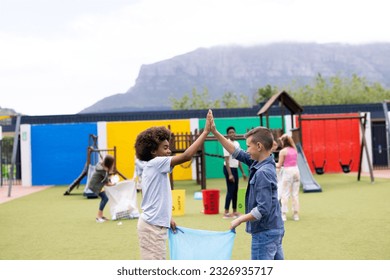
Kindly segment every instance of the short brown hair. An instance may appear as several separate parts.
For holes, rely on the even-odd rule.
[[[152,152],[156,151],[161,143],[166,140],[170,141],[171,132],[165,127],[162,126],[158,127],[152,127],[145,130],[138,135],[136,139],[135,146],[136,157],[140,160],[144,161],[148,161],[154,158]]]
[[[109,169],[111,169],[113,166],[115,162],[115,160],[114,156],[113,156],[109,154],[108,154],[104,157],[103,161],[103,165]]]
[[[254,128],[246,133],[245,136],[246,139],[252,136],[252,142],[255,143],[260,142],[264,147],[268,151],[272,149],[274,140],[273,135],[270,129],[263,127],[259,126],[259,127]]]

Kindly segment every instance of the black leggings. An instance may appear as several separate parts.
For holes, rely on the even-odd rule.
[[[100,192],[99,195],[100,199],[101,197],[101,201],[99,206],[99,210],[102,211],[103,211],[103,210],[109,199],[108,198],[104,190],[103,192]]]
[[[225,202],[225,210],[229,210],[230,203],[232,200],[232,207],[233,209],[237,209],[237,198],[239,182],[238,172],[238,168],[234,168],[230,167],[231,171],[232,174],[234,178],[234,182],[229,181],[229,176],[226,167],[224,165],[223,170],[225,176],[227,188],[227,192]]]

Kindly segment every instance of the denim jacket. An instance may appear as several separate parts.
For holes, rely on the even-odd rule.
[[[284,229],[284,223],[281,217],[281,212],[277,192],[277,182],[275,162],[272,156],[270,156],[261,162],[255,161],[250,158],[250,155],[240,148],[237,148],[232,155],[233,157],[249,166],[250,170],[249,174],[248,185],[245,198],[245,213],[250,213],[257,219],[254,221],[250,221],[246,223],[246,231],[252,234],[271,229]]]

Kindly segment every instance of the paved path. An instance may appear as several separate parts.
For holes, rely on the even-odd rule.
[[[14,199],[40,191],[41,191],[50,187],[51,186],[42,186],[26,187],[19,185],[12,185],[11,191],[11,195],[12,196],[8,197],[9,187],[8,185],[2,185],[4,186],[0,186],[0,204],[3,203],[7,202]]]
[[[380,170],[374,170],[374,178],[389,178],[390,180],[390,169],[384,169]],[[368,172],[364,172],[363,171],[362,176],[370,176],[370,173]]]

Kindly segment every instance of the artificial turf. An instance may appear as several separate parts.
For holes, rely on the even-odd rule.
[[[110,221],[100,224],[95,221],[99,199],[87,199],[82,195],[83,186],[74,190],[70,196],[62,196],[67,186],[58,186],[4,203],[0,205],[0,260],[130,260],[139,259],[139,253],[136,227],[137,220]],[[375,179],[375,183],[371,183],[368,177],[362,177],[360,182],[352,174],[327,174],[315,177],[323,191],[316,193],[300,193],[301,214],[298,223],[289,217],[285,224],[286,231],[283,244],[286,259],[291,260],[390,260],[390,239],[388,235],[390,231],[390,179]],[[220,215],[207,215],[200,213],[203,209],[202,200],[194,200],[194,193],[200,191],[200,187],[194,181],[175,181],[175,189],[186,189],[185,214],[174,218],[178,226],[206,230],[225,231],[229,229],[230,220],[222,219],[223,204],[225,196],[225,184],[223,179],[208,179],[207,189],[220,189]],[[250,259],[250,235],[245,232],[245,224],[236,229],[237,233],[231,259],[238,260]],[[241,178],[240,184],[243,189],[246,184]],[[107,216],[109,212],[108,205],[105,210]],[[142,199],[139,192],[138,203]]]

